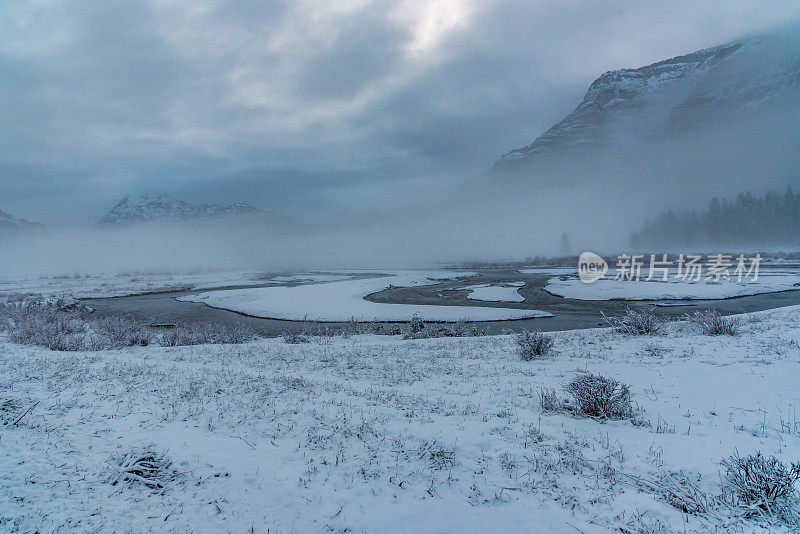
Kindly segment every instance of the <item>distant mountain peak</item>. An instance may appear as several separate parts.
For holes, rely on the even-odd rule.
[[[136,197],[126,196],[102,217],[99,222],[106,225],[124,225],[140,223],[161,222],[173,222],[252,214],[263,214],[263,210],[245,203],[239,202],[230,205],[214,204],[193,204],[180,199],[176,199],[165,193],[158,194],[147,194]]]
[[[0,230],[6,230],[29,229],[41,227],[41,224],[24,219],[18,218],[0,209]]]
[[[800,39],[796,32],[783,32],[772,35],[753,37],[656,62],[640,68],[606,71],[590,85],[581,103],[567,116],[524,147],[512,150],[501,157],[495,165],[496,172],[524,168],[541,158],[571,151],[597,148],[636,147],[651,139],[678,134],[719,119],[751,114],[773,102],[783,102],[787,98],[800,99]]]

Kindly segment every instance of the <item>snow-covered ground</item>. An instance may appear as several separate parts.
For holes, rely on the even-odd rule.
[[[522,274],[540,274],[563,275],[577,274],[577,268],[573,267],[572,268],[568,267],[567,268],[559,267],[547,268],[549,267],[542,267],[540,268],[536,268],[518,269],[517,273],[518,272]]]
[[[681,472],[693,487],[712,496],[720,492],[722,460],[738,451],[742,456],[758,450],[786,461],[796,461],[800,452],[800,386],[800,306],[750,315],[738,337],[708,337],[684,323],[670,325],[665,335],[632,337],[604,329],[556,333],[556,354],[537,361],[520,361],[510,336],[409,340],[391,337],[320,338],[309,344],[290,345],[277,338],[245,344],[139,348],[87,353],[64,353],[0,342],[0,401],[11,401],[0,430],[0,531],[346,532],[726,532],[726,516],[686,514],[668,503],[658,483]],[[560,388],[580,370],[589,370],[629,383],[645,425],[622,421],[603,422],[539,409],[539,388]],[[175,474],[158,493],[138,484],[112,486],[119,465],[114,459],[140,447],[168,453]],[[755,522],[738,523],[739,532],[755,531]]]
[[[554,295],[581,300],[608,300],[612,299],[631,300],[696,299],[723,299],[757,294],[777,292],[795,289],[800,289],[800,275],[789,272],[762,271],[756,281],[744,279],[740,282],[734,279],[730,280],[722,279],[718,282],[701,280],[694,282],[681,281],[672,277],[666,282],[656,279],[648,281],[643,279],[630,281],[614,280],[613,273],[604,278],[592,283],[585,283],[577,278],[554,277],[549,279],[545,290]]]
[[[522,302],[526,299],[517,292],[520,287],[524,286],[525,282],[508,282],[501,285],[479,284],[458,289],[466,289],[470,290],[467,299],[494,302]]]
[[[98,275],[80,275],[56,277],[29,277],[5,278],[0,281],[0,293],[26,293],[45,296],[57,296],[68,295],[78,298],[97,298],[122,296],[154,292],[231,285],[261,284],[266,282],[257,280],[259,273],[242,271],[221,271],[215,272],[181,273],[129,273]]]
[[[0,295],[11,293],[25,293],[44,296],[71,296],[75,298],[99,298],[125,296],[156,292],[211,289],[228,286],[253,286],[275,284],[298,283],[308,283],[348,279],[353,277],[345,273],[321,273],[316,272],[269,276],[262,272],[242,271],[212,271],[191,273],[128,273],[97,275],[81,275],[54,277],[7,277],[0,280]]]
[[[180,297],[179,300],[204,303],[208,305],[260,317],[293,320],[308,320],[332,322],[341,322],[353,319],[360,321],[407,321],[416,314],[428,321],[481,321],[504,320],[552,316],[549,312],[492,307],[468,306],[448,306],[377,303],[365,300],[364,297],[391,287],[408,287],[433,284],[438,280],[475,275],[459,271],[410,271],[386,271],[387,276],[286,287],[272,287],[214,291]],[[506,288],[506,292],[510,289],[516,294],[516,288]]]

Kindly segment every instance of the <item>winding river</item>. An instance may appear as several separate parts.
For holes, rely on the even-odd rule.
[[[477,323],[478,329],[492,333],[529,329],[552,331],[606,326],[604,316],[611,317],[621,314],[629,307],[653,307],[655,313],[667,317],[677,317],[696,310],[715,309],[724,314],[750,312],[800,304],[800,289],[721,300],[666,301],[650,302],[610,301],[582,301],[554,296],[542,290],[552,273],[522,274],[513,269],[469,269],[477,275],[468,279],[450,280],[434,285],[392,288],[367,296],[368,300],[379,303],[430,304],[440,305],[485,306],[541,310],[551,312],[555,317],[520,320]],[[197,290],[192,290],[107,298],[82,300],[99,314],[132,316],[150,323],[204,324],[244,324],[264,336],[277,336],[286,332],[315,331],[322,329],[336,330],[345,327],[343,323],[322,323],[256,318],[221,309],[210,308],[204,304],[178,301],[176,297],[202,292]],[[467,299],[468,290],[456,289],[470,284],[525,281],[527,283],[518,292],[525,298],[524,302],[484,302]],[[379,333],[390,333],[395,325],[388,323],[378,325]]]

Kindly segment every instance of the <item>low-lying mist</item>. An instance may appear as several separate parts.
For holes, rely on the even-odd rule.
[[[41,230],[3,239],[0,251],[0,275],[50,275],[142,271],[166,271],[202,269],[246,269],[279,270],[390,267],[408,267],[479,259],[514,258],[557,253],[562,226],[557,222],[558,210],[532,209],[526,204],[495,211],[493,206],[485,211],[453,206],[434,212],[427,210],[411,214],[404,213],[378,219],[367,217],[351,219],[346,224],[322,226],[298,231],[287,230],[277,233],[263,227],[229,221],[214,221],[141,225],[118,228],[97,228],[81,227]],[[570,195],[563,195],[561,200],[566,201]]]
[[[530,256],[560,254],[560,235],[567,231],[574,254],[586,249],[608,253],[628,250],[630,232],[667,209],[702,209],[712,197],[733,198],[741,191],[749,190],[758,195],[770,187],[800,186],[800,119],[791,107],[754,118],[728,121],[673,137],[664,137],[644,147],[601,147],[577,153],[554,154],[512,175],[489,173],[435,202],[420,197],[419,207],[399,207],[389,198],[374,197],[359,210],[325,224],[272,227],[268,224],[223,219],[120,227],[81,226],[52,228],[0,236],[0,275],[48,275],[146,270],[241,269],[277,270],[404,267],[483,260],[523,259]],[[438,183],[430,186],[440,192]]]
[[[433,207],[398,211],[381,216],[355,215],[340,223],[293,229],[284,227],[278,231],[267,226],[232,220],[214,220],[104,228],[96,227],[51,228],[3,238],[0,250],[0,275],[96,273],[147,270],[165,271],[203,269],[252,269],[275,270],[393,267],[406,267],[465,261],[504,259],[558,254],[561,233],[568,229],[576,247],[611,248],[629,229],[623,218],[607,218],[609,206],[614,201],[609,190],[592,184],[535,194],[519,195],[516,186],[483,202],[460,197]]]

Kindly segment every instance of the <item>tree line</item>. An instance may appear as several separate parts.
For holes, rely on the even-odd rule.
[[[659,215],[653,222],[646,221],[640,229],[630,234],[630,247],[639,250],[654,246],[668,249],[676,247],[696,247],[744,245],[763,246],[783,246],[800,244],[800,192],[795,193],[790,185],[783,193],[770,189],[762,196],[755,196],[750,191],[739,193],[735,200],[713,198],[705,211],[684,210],[679,212],[668,210]]]

